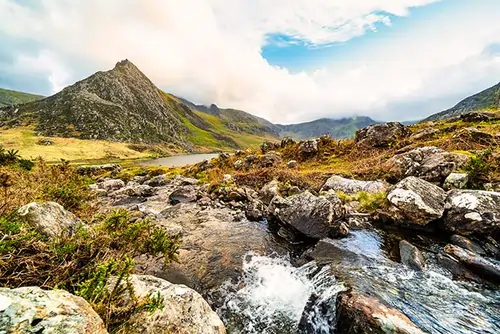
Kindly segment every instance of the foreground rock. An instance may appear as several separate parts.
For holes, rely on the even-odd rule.
[[[129,282],[134,289],[135,296],[140,300],[145,298],[149,295],[154,296],[158,294],[162,295],[164,308],[155,311],[151,313],[147,310],[134,314],[129,320],[127,326],[127,333],[133,334],[137,333],[154,334],[158,333],[201,334],[222,334],[226,333],[225,327],[218,315],[214,312],[200,294],[186,286],[173,284],[167,281],[153,276],[143,275],[132,275]]]
[[[498,284],[500,283],[500,266],[483,258],[472,252],[459,247],[454,245],[449,244],[444,248],[444,252],[456,259],[467,268],[476,274],[488,280]]]
[[[495,231],[500,231],[500,192],[493,192],[474,190],[451,190],[446,200],[446,207],[447,211],[444,220],[444,226],[449,232],[465,235],[475,234],[482,235],[487,235]]]
[[[340,294],[337,301],[337,322],[336,333],[346,334],[385,333],[424,334],[424,332],[413,323],[406,315],[395,309],[382,303],[376,298],[367,296],[354,292]]]
[[[466,188],[467,185],[469,181],[469,175],[465,173],[451,173],[445,180],[443,184],[443,188],[446,190],[457,189],[461,189]]]
[[[408,177],[392,187],[389,191],[387,198],[391,204],[395,206],[402,214],[406,221],[420,225],[425,225],[432,221],[441,218],[444,212],[446,194],[442,189],[430,183],[415,177]]]
[[[404,240],[399,243],[401,262],[406,265],[415,270],[423,270],[425,267],[425,261],[419,249],[415,246]]]
[[[64,235],[69,236],[73,234],[82,222],[72,213],[65,210],[59,203],[51,202],[37,203],[33,202],[20,208],[17,213],[20,218],[34,228],[40,233],[48,237],[53,238],[59,237]]]
[[[408,137],[411,133],[407,127],[400,123],[396,122],[388,122],[390,123],[372,125],[361,129],[357,131],[355,137],[355,141],[357,145],[362,145],[379,148],[383,148],[388,147],[396,142],[401,139]]]
[[[336,175],[334,175],[327,180],[322,189],[324,191],[332,190],[336,192],[341,191],[349,195],[353,195],[359,192],[365,192],[373,194],[383,192],[387,190],[387,186],[384,182],[376,181],[364,181],[344,178]]]
[[[450,174],[463,166],[470,161],[470,157],[464,154],[452,153],[443,150],[437,147],[430,146],[415,149],[407,152],[396,155],[388,161],[388,168],[398,177],[416,176],[430,182],[443,182]]]
[[[307,191],[287,198],[277,197],[273,199],[269,207],[270,215],[276,218],[286,226],[290,227],[306,236],[310,238],[319,239],[326,237],[331,233],[333,229],[338,229],[332,233],[340,233],[340,224],[336,226],[335,222],[344,217],[342,202],[337,197],[335,202],[332,198],[318,197]]]
[[[14,334],[29,333],[64,333],[85,334],[89,333],[102,334],[107,333],[103,322],[96,312],[92,308],[83,298],[75,296],[63,290],[43,290],[37,287],[24,287],[15,289],[0,288],[0,333],[10,333]]]

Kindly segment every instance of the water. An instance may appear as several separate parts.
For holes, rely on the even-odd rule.
[[[168,157],[149,160],[139,162],[140,165],[145,166],[154,166],[175,167],[179,167],[187,165],[195,164],[206,160],[210,161],[212,159],[218,156],[218,154],[189,154],[187,155],[176,155]]]
[[[359,291],[373,295],[404,313],[416,324],[428,333],[500,333],[500,290],[472,283],[453,280],[448,272],[436,265],[432,253],[424,253],[429,264],[424,272],[417,272],[390,259],[389,250],[384,249],[384,235],[373,231],[354,231],[348,239],[322,241],[308,256],[317,259],[301,267],[294,267],[286,257],[271,257],[248,254],[243,263],[244,273],[240,281],[235,284],[227,283],[223,288],[224,304],[218,311],[232,333],[334,333],[335,313],[335,301],[338,293],[348,286],[354,286]]]

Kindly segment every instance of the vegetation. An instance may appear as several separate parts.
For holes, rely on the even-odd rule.
[[[4,89],[0,88],[0,107],[19,104],[35,101],[43,98],[43,96],[32,94],[11,90]]]
[[[387,196],[386,192],[381,192],[373,194],[361,191],[353,195],[349,195],[340,191],[336,193],[343,202],[347,202],[354,201],[359,202],[361,211],[367,213],[373,213],[378,210],[382,210],[388,207]]]

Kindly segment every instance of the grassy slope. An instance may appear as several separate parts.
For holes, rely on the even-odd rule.
[[[24,127],[0,130],[0,145],[7,149],[12,149],[19,150],[19,154],[25,158],[33,158],[42,157],[47,161],[54,162],[63,159],[72,161],[77,160],[128,159],[136,159],[149,157],[151,153],[145,152],[138,152],[128,148],[127,144],[114,142],[87,140],[82,140],[74,138],[48,138],[55,144],[47,146],[37,144],[38,140],[44,137],[37,137],[33,129]]]
[[[16,91],[4,89],[0,88],[0,107],[16,104],[20,104],[30,102],[44,98],[43,96],[32,94]]]

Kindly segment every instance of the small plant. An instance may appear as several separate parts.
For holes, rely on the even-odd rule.
[[[386,196],[386,192],[371,193],[360,191],[353,195],[349,195],[341,191],[337,192],[337,194],[340,199],[344,202],[356,201],[359,202],[360,208],[363,212],[369,213],[373,213],[379,210],[387,208],[388,204]]]
[[[491,171],[493,167],[490,160],[492,156],[492,148],[481,152],[476,155],[477,156],[472,156],[470,162],[463,169],[468,173],[469,177],[469,182],[468,186],[471,188],[475,188],[482,187],[482,184],[489,181],[489,177],[488,176]]]

